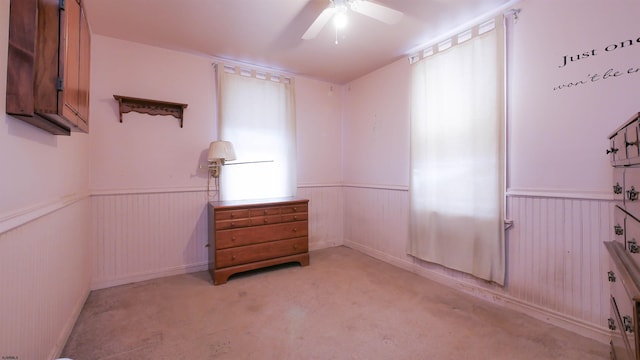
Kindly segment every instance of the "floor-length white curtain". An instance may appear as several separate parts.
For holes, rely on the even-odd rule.
[[[220,177],[220,200],[254,199],[293,196],[296,191],[296,136],[293,79],[272,76],[268,74],[242,70],[237,67],[227,67],[220,64],[216,65],[220,140],[232,141],[236,154],[236,162],[273,161],[223,166]]]
[[[416,257],[504,285],[505,271],[504,219],[504,177],[503,40],[502,21],[496,20],[494,29],[478,35],[478,30],[467,34],[467,39],[444,50],[428,56],[412,65],[411,152],[410,202],[410,239],[407,252]]]

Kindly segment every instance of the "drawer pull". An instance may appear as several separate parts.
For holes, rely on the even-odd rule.
[[[623,316],[623,325],[625,332],[631,333],[635,332],[633,330],[633,321],[631,317],[627,315]]]
[[[622,227],[618,224],[614,226],[614,231],[616,235],[623,235],[624,233],[624,231]]]
[[[627,147],[632,146],[636,146],[638,145],[638,141],[636,140],[635,142],[631,142],[625,141],[625,146]]]
[[[235,227],[235,225],[232,221],[230,224],[230,227]]]
[[[606,150],[606,154],[610,154],[610,153],[614,154],[617,153],[618,149],[617,148],[613,148],[613,147],[611,148]]]
[[[297,244],[294,244],[293,247],[294,250],[297,250],[298,248]]]
[[[298,217],[296,216],[293,217],[294,220],[298,220]]]
[[[628,241],[628,248],[630,252],[635,254],[640,252],[640,245],[639,247],[635,239],[631,239],[633,240]]]
[[[231,213],[230,218],[235,218],[235,214],[233,213]]]
[[[621,194],[622,192],[622,188],[617,181],[616,185],[613,186],[613,190],[614,194]]]
[[[234,242],[235,242],[236,238],[236,236],[232,236],[231,241]]]
[[[293,230],[293,232],[297,232],[297,228],[293,228],[292,232]]]
[[[268,212],[266,211],[268,210],[264,210],[264,215],[267,215]]]
[[[268,221],[265,217],[264,222],[265,224],[269,222]]]
[[[616,280],[615,273],[613,271],[609,271],[608,274],[608,281],[611,282],[615,282]]]
[[[232,260],[236,260],[236,256],[234,255],[232,255],[231,258]]]
[[[630,201],[634,201],[638,199],[639,192],[635,191],[635,188],[632,186],[630,190],[627,191],[627,197]]]
[[[616,330],[615,322],[613,318],[609,318],[608,321],[608,328],[613,331],[614,330]]]

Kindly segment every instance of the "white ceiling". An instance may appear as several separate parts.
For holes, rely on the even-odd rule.
[[[315,39],[302,41],[301,36],[328,4],[330,0],[83,0],[92,33],[150,45],[233,60],[267,67],[338,84],[346,83],[394,61],[439,36],[509,3],[511,0],[370,0],[405,13],[398,24],[389,25],[353,12],[349,12],[349,25],[339,36],[337,46],[334,27],[328,23]]]

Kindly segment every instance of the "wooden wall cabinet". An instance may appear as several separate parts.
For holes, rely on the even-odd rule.
[[[297,262],[304,266],[309,265],[308,240],[308,199],[280,198],[275,199],[248,201],[223,201],[211,202],[208,207],[209,221],[209,270],[215,285],[224,284],[232,274],[290,262]]]
[[[89,131],[90,48],[90,33],[81,0],[11,0],[10,7],[9,39],[7,77],[6,112],[55,135],[69,135],[71,131]]]

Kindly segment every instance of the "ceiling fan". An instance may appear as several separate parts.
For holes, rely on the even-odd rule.
[[[320,14],[302,36],[304,40],[315,38],[329,20],[341,14],[344,16],[345,12],[349,9],[355,12],[372,18],[387,24],[394,24],[400,21],[404,13],[385,6],[381,5],[365,0],[329,0],[330,4]]]

